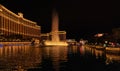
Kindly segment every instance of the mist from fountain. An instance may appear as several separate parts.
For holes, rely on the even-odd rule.
[[[52,35],[51,41],[47,41],[46,40],[45,45],[52,46],[56,45],[63,46],[68,46],[67,42],[63,41],[60,41],[59,32],[59,20],[57,12],[54,10],[52,14],[52,24],[51,37]]]

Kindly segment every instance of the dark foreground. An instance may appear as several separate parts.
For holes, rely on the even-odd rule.
[[[107,52],[103,50],[98,50],[88,47],[82,46],[78,46],[60,47],[61,46],[47,47],[33,46],[25,45],[18,45],[14,46],[4,46],[0,47],[0,71],[120,71],[120,57],[119,52],[114,54],[109,52]]]

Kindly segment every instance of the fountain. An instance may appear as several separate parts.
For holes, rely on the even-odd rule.
[[[58,15],[56,11],[53,11],[52,18],[52,25],[51,36],[51,40],[46,40],[44,44],[47,46],[52,46],[56,45],[61,46],[67,46],[68,45],[67,42],[63,41],[60,41],[59,34],[59,22]]]

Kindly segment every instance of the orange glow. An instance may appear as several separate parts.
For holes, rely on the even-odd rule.
[[[96,37],[102,37],[104,35],[101,33],[99,33],[94,36]]]
[[[52,38],[51,39],[53,40],[49,41],[45,41],[44,45],[45,44],[47,46],[68,46],[67,42],[63,41],[60,41],[59,32],[59,22],[58,15],[56,11],[53,11],[53,12],[52,16],[53,14],[52,19],[52,29],[51,34]]]
[[[67,46],[69,45],[65,42],[60,42],[62,41],[56,42],[51,41],[47,41],[46,40],[45,45],[50,46]]]

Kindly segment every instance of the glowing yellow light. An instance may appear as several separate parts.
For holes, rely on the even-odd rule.
[[[2,11],[2,9],[0,9],[1,13]]]
[[[69,45],[65,42],[59,41],[59,42],[47,41],[46,40],[45,45],[50,46],[67,46]]]

